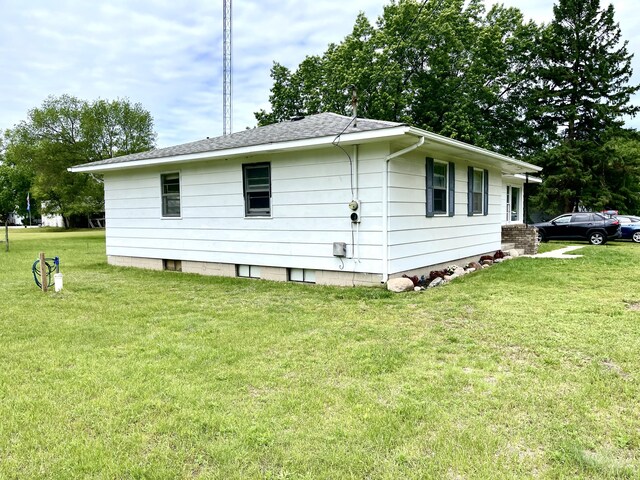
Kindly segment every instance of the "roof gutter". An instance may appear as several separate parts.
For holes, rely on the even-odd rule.
[[[394,158],[401,156],[422,146],[425,142],[425,135],[419,135],[419,139],[416,143],[396,152],[388,155],[385,159],[385,164],[383,169],[382,196],[382,227],[383,231],[382,234],[383,238],[382,257],[383,282],[386,283],[389,277],[389,198],[389,162]]]
[[[526,162],[479,147],[456,140],[431,132],[414,127],[410,127],[408,133],[417,136],[423,136],[427,138],[430,143],[435,143],[464,150],[468,153],[478,155],[500,161],[516,167],[520,169],[521,173],[525,173],[527,171],[535,173],[541,171],[543,168]]]

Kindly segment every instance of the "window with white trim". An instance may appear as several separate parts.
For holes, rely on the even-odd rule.
[[[489,171],[469,166],[468,169],[468,216],[479,215],[488,215],[489,187]]]
[[[454,216],[455,212],[455,191],[454,193],[455,182],[454,163],[439,161],[428,157],[426,160],[426,216],[431,217],[438,215],[445,215]]]
[[[473,189],[472,206],[472,210],[474,214],[483,214],[483,204],[484,182],[484,174],[483,170],[478,169],[474,169],[473,176]]]
[[[270,163],[258,163],[256,164],[247,164],[243,165],[243,178],[245,206],[245,216],[271,216],[271,190]]]
[[[181,217],[180,198],[180,180],[179,173],[161,174],[162,211],[162,217]]]
[[[433,180],[434,192],[434,214],[447,214],[447,164],[439,161],[434,161],[434,168]]]

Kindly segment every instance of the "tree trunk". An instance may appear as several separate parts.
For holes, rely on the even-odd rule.
[[[5,246],[6,252],[9,252],[9,244],[8,225],[8,219],[9,218],[5,219],[5,240],[6,248]]]

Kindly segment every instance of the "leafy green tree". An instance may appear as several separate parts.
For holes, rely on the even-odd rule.
[[[620,28],[614,20],[614,9],[612,5],[601,10],[599,0],[560,0],[554,7],[554,19],[543,31],[539,41],[539,59],[533,71],[539,83],[533,91],[534,100],[529,113],[540,132],[546,132],[552,147],[537,157],[538,162],[544,169],[545,187],[540,191],[537,200],[542,208],[551,212],[570,211],[580,208],[596,209],[621,199],[614,194],[615,177],[604,166],[615,164],[615,159],[606,156],[614,153],[613,144],[618,144],[624,115],[636,115],[640,107],[630,104],[630,98],[640,87],[630,85],[632,55],[628,53],[626,41],[622,42]],[[631,180],[636,192],[640,187],[640,176]],[[627,173],[633,173],[636,169],[630,168]]]
[[[275,61],[271,71],[271,76],[274,81],[270,96],[271,110],[269,113],[263,109],[254,113],[260,127],[261,126],[277,123],[282,120],[300,115],[303,111],[307,114],[316,112],[308,112],[301,98],[298,77],[302,77],[301,73],[294,78],[290,70],[286,67],[276,62]],[[306,62],[313,63],[313,58],[307,57]]]
[[[593,151],[589,149],[595,146],[592,142],[585,142],[578,143],[563,142],[540,153],[536,158],[536,163],[542,167],[543,183],[536,190],[536,195],[531,199],[532,205],[535,209],[553,215],[564,212],[573,211],[575,206],[581,205],[581,200],[584,190],[594,180],[590,171],[584,169],[584,163]]]
[[[26,202],[32,178],[30,172],[10,162],[6,155],[3,138],[0,136],[0,222],[5,226],[5,248],[7,252],[9,249],[8,225],[11,214],[17,214],[25,217],[28,215]]]
[[[598,142],[584,140],[571,142],[565,141],[546,151],[539,157],[546,163],[545,171],[554,173],[545,175],[545,181],[538,188],[536,196],[533,201],[537,209],[554,214],[565,211],[571,211],[567,205],[576,205],[596,211],[608,209],[615,209],[627,214],[637,214],[640,210],[640,134],[634,130],[616,129],[601,135]]]
[[[640,210],[640,134],[634,130],[617,130],[614,135],[609,136],[597,152],[599,156],[593,160],[595,179],[585,190],[585,196],[594,199],[594,209],[617,209],[623,213],[630,214],[638,214]]]
[[[300,115],[308,115],[328,111],[343,114],[350,114],[352,86],[359,93],[359,114],[375,118],[388,118],[383,112],[388,109],[390,95],[384,95],[385,87],[391,84],[388,67],[384,65],[382,53],[377,50],[376,31],[363,14],[357,17],[352,33],[340,45],[330,44],[323,56],[307,56],[294,72],[276,62],[271,71],[271,76],[274,81],[270,96],[271,112],[262,111],[254,113],[260,126],[288,119]]]
[[[399,45],[405,67],[408,90],[407,102],[412,123],[444,135],[477,145],[496,149],[506,153],[516,153],[528,146],[522,140],[526,135],[523,110],[521,106],[521,93],[524,87],[530,84],[527,68],[538,29],[534,23],[525,23],[519,10],[498,5],[486,12],[482,1],[445,0],[427,2],[422,12],[416,11],[414,2],[402,2],[387,7],[381,20],[382,30],[391,32],[389,45]],[[406,18],[414,18],[411,34],[402,34],[407,31]],[[410,9],[410,14],[392,14],[393,10]]]
[[[43,213],[60,214],[67,220],[73,216],[87,216],[104,210],[104,193],[100,178],[89,174],[70,173],[67,169],[72,166],[152,149],[156,143],[152,117],[140,104],[131,104],[128,100],[100,101],[89,102],[67,95],[47,98],[41,107],[30,111],[27,119],[8,132],[7,156],[11,157],[15,165],[21,166],[34,173],[32,191],[35,197],[43,200]]]
[[[497,149],[506,153],[517,153],[536,147],[530,139],[533,129],[528,125],[524,106],[526,86],[531,84],[528,68],[539,29],[533,22],[525,23],[519,10],[496,5],[486,13],[482,0],[429,0],[420,3],[415,0],[401,0],[386,6],[374,29],[362,13],[357,18],[352,32],[338,45],[331,44],[321,57],[307,57],[293,73],[276,62],[272,71],[271,112],[260,111],[255,114],[260,124],[284,120],[291,116],[326,111],[349,114],[351,101],[350,86],[356,86],[359,99],[358,116],[409,123],[445,135],[478,145]]]

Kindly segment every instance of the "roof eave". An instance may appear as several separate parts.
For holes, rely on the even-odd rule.
[[[539,177],[534,175],[517,174],[513,174],[509,173],[508,174],[504,174],[501,176],[505,179],[515,179],[526,182],[539,184],[543,182],[542,178]]]
[[[177,155],[95,165],[88,164],[71,167],[67,170],[72,172],[102,173],[112,171],[135,168],[200,161],[277,152],[307,149],[331,145],[339,136],[341,145],[364,143],[384,139],[390,139],[394,137],[403,137],[411,128],[403,124],[399,126],[359,132],[343,133],[338,136],[334,135],[319,137],[308,139],[280,142],[197,153],[193,154]]]
[[[467,155],[472,161],[485,160],[493,164],[497,163],[505,174],[513,174],[532,173],[542,171],[541,167],[456,140],[405,124],[392,127],[360,132],[345,132],[338,136],[334,135],[297,140],[256,145],[189,154],[177,155],[95,165],[90,164],[75,166],[68,169],[72,172],[102,173],[120,170],[218,159],[278,152],[316,148],[331,145],[339,137],[339,144],[345,145],[372,142],[384,139],[400,138],[407,134],[415,136],[424,137],[427,142],[422,148],[428,149],[430,144],[439,144],[447,147],[451,147],[464,153],[458,157],[463,158]]]
[[[460,149],[474,157],[483,157],[496,161],[503,166],[507,167],[502,169],[507,173],[527,173],[540,172],[543,168],[532,164],[519,160],[479,147],[475,146],[421,129],[415,127],[411,127],[408,133],[418,136],[424,136],[427,141],[424,146],[428,149],[429,143],[437,143],[443,145]]]

